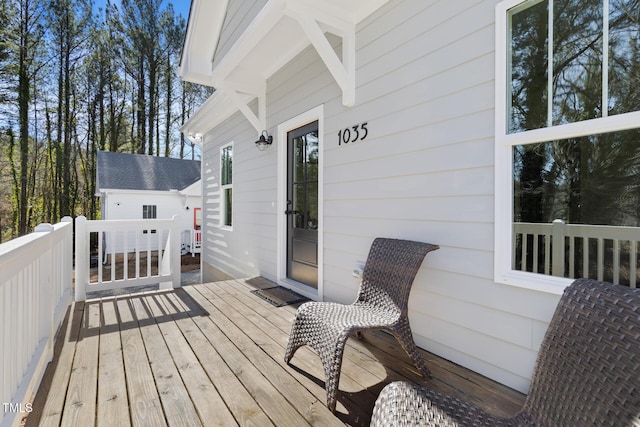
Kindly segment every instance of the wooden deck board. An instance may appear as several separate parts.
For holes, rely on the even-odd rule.
[[[205,298],[209,298],[208,303],[214,305],[222,312],[226,313],[227,319],[220,324],[225,332],[231,334],[237,347],[266,378],[276,387],[289,403],[298,410],[309,424],[323,426],[339,425],[337,420],[318,398],[289,374],[286,364],[277,355],[284,354],[284,350],[279,348],[275,352],[265,351],[266,347],[271,340],[270,336],[261,332],[257,333],[255,325],[240,312],[240,304],[225,299],[223,295],[214,292],[206,293],[207,287],[199,287],[198,290]]]
[[[160,400],[144,345],[141,331],[130,299],[118,299],[117,304],[118,313],[121,319],[121,330],[122,348],[129,403],[129,412],[132,425],[137,426],[151,425],[164,427],[166,423]]]
[[[27,420],[29,421],[39,415],[40,426],[58,426],[61,420],[74,357],[76,349],[76,345],[70,344],[77,342],[81,327],[82,315],[84,308],[84,303],[77,303],[72,305],[67,323],[67,330],[62,336],[58,336],[58,340],[63,339],[62,347],[54,363],[48,366],[56,366],[52,373],[48,367],[45,379],[51,378],[51,381],[44,380],[44,384],[41,384],[39,391],[43,390],[44,395],[37,396],[34,403],[39,405],[34,407],[34,411]]]
[[[333,414],[327,409],[323,370],[318,356],[307,347],[300,348],[288,366],[283,358],[296,306],[275,307],[248,291],[273,284],[262,277],[189,286],[173,291],[119,296],[73,305],[65,331],[60,332],[61,346],[34,401],[34,411],[27,420],[27,425],[90,425],[179,426],[203,425],[240,426],[368,425],[375,398],[384,385],[394,380],[409,380],[463,398],[497,415],[510,415],[517,412],[524,401],[523,395],[427,352],[422,352],[435,378],[424,380],[391,336],[382,332],[366,333],[362,339],[350,338],[347,343],[339,388],[337,414]]]
[[[226,403],[235,420],[239,425],[248,426],[272,426],[273,424],[265,414],[215,348],[214,344],[210,341],[204,331],[198,327],[199,320],[195,317],[186,316],[176,320],[179,328],[191,346],[199,361],[221,396],[228,397]],[[183,301],[175,294],[167,294],[168,299],[173,301],[176,307],[183,308]]]
[[[98,375],[98,356],[99,336],[95,332],[100,323],[100,313],[99,302],[85,304],[82,324],[76,346],[76,350],[65,400],[65,409],[62,419],[62,425],[71,425],[94,426],[95,416],[97,389],[96,387]]]
[[[168,349],[182,379],[199,417],[203,424],[209,420],[216,420],[215,425],[226,426],[236,425],[235,420],[207,374],[200,364],[189,343],[185,338],[175,322],[162,321],[157,323],[164,337]],[[156,294],[145,298],[157,320],[163,315],[170,315],[171,306],[167,300],[168,294]]]
[[[179,374],[161,331],[156,322],[153,311],[145,296],[131,298],[132,303],[138,322],[149,362],[168,425],[178,427],[199,426],[200,422],[193,403]]]
[[[255,358],[255,352],[259,350],[254,342],[247,342],[244,333],[228,319],[225,314],[204,299],[198,297],[198,290],[188,287],[187,292],[210,313],[208,318],[200,318],[206,330],[219,353],[270,419],[278,426],[288,424],[302,426],[309,424],[296,409],[290,405],[283,394],[267,378],[268,373],[262,371],[255,366],[250,357]]]
[[[101,302],[102,316],[100,327],[100,346],[98,372],[99,372],[98,383],[97,422],[98,427],[121,426],[131,426],[128,408],[127,391],[121,340],[119,320],[117,313],[115,299]]]

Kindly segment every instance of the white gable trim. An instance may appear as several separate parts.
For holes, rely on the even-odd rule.
[[[260,135],[266,127],[266,80],[308,46],[312,45],[342,91],[344,106],[355,106],[356,68],[355,41],[356,25],[390,0],[355,0],[347,2],[335,0],[312,2],[304,0],[269,0],[225,55],[219,59],[216,66],[207,72],[202,65],[206,61],[212,68],[214,46],[212,39],[217,43],[227,4],[226,0],[214,1],[216,7],[200,7],[201,0],[194,0],[193,12],[189,24],[180,73],[185,80],[211,85],[224,94],[227,102],[232,105],[233,110],[230,114],[225,105],[214,108],[216,117],[220,108],[227,117],[239,110]],[[204,36],[197,33],[204,23],[213,20],[214,36],[209,36],[209,44],[205,46],[195,42]],[[326,37],[326,31],[342,38],[342,54],[336,53]],[[198,141],[197,135],[203,135],[207,130],[195,131],[194,122],[182,128],[190,132],[189,140]],[[257,112],[248,105],[257,99]],[[221,96],[215,99],[221,102]]]
[[[211,86],[211,59],[214,54],[225,17],[225,12],[228,6],[228,0],[192,0],[187,29],[178,74],[185,80],[195,83]]]

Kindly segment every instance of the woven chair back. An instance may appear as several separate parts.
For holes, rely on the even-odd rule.
[[[396,239],[376,238],[371,246],[364,269],[359,293],[358,302],[388,310],[398,310],[403,313],[407,311],[409,293],[415,277],[427,253],[438,248],[438,246],[427,243]]]
[[[577,279],[565,292],[554,314],[540,349],[537,363],[524,411],[530,413],[541,425],[570,426],[623,426],[640,424],[640,290],[584,279]]]

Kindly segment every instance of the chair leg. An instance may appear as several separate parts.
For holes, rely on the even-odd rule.
[[[289,364],[290,361],[297,350],[302,345],[294,345],[291,339],[290,339],[286,350],[284,359],[285,363]]]
[[[285,363],[289,364],[290,361],[297,350],[302,346],[306,344],[301,338],[297,326],[297,322],[294,322],[292,329],[290,333],[284,359]]]
[[[323,349],[316,349],[321,359],[325,374],[325,388],[327,396],[327,408],[333,413],[335,413],[337,402],[337,396],[344,350],[348,335],[343,334],[337,337],[334,347],[331,349],[327,348]]]
[[[422,376],[426,379],[433,378],[413,339],[408,319],[402,319],[400,324],[396,329],[391,331],[396,338],[400,343],[402,347],[409,356],[418,370],[421,372]]]

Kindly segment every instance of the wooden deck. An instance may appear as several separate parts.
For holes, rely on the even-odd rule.
[[[437,390],[462,397],[495,414],[506,415],[517,413],[524,400],[523,395],[429,353],[423,352],[435,379],[425,381],[420,377],[393,338],[382,332],[366,333],[362,340],[350,338],[345,352],[336,416],[326,408],[323,370],[318,357],[306,346],[297,351],[290,367],[284,363],[283,356],[296,306],[292,305],[278,308],[250,293],[255,288],[274,284],[261,278],[187,286],[175,291],[121,296],[75,304],[61,330],[56,347],[56,355],[47,372],[34,402],[34,410],[27,419],[27,425],[66,426],[140,426],[253,425],[257,426],[350,425],[368,425],[375,399],[382,387],[391,381],[403,379],[425,384]]]

